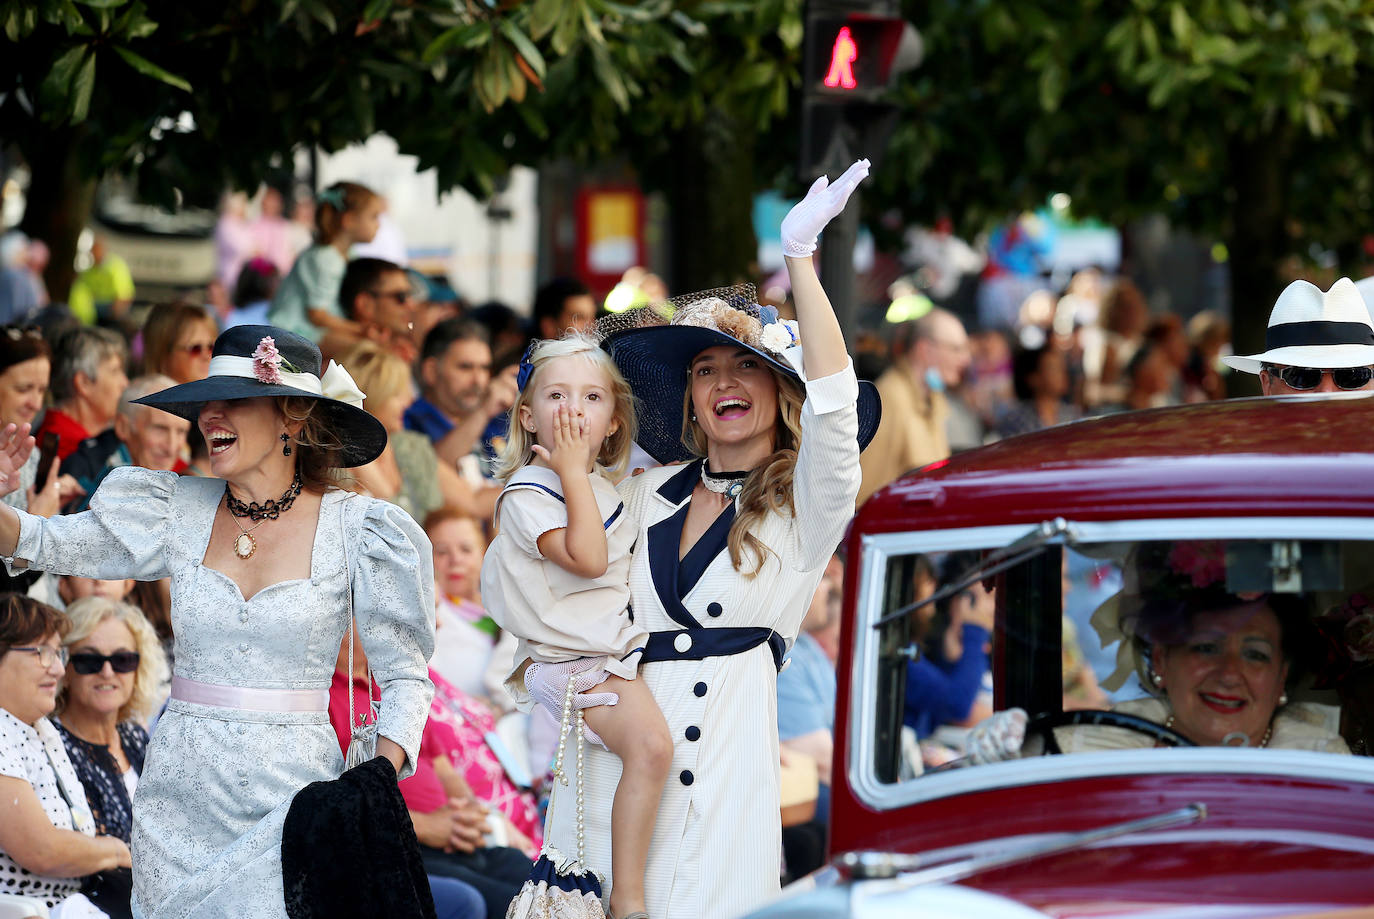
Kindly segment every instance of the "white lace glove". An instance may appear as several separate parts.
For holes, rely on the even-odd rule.
[[[997,713],[980,722],[969,731],[965,747],[965,758],[971,764],[985,764],[1018,758],[1025,739],[1027,720],[1026,710],[1014,707]]]
[[[555,721],[561,723],[564,702],[569,676],[585,665],[583,661],[572,661],[561,663],[549,663],[533,662],[525,669],[524,680],[526,688],[530,695],[552,715]],[[590,693],[586,691],[605,681],[609,674],[604,668],[593,668],[576,674],[573,678],[574,690],[573,708],[577,710],[603,705],[615,706],[620,699],[616,692]],[[584,737],[589,741],[605,747],[604,741],[583,722]]]
[[[860,181],[868,175],[870,162],[866,159],[859,159],[835,183],[830,184],[826,176],[819,177],[811,187],[804,199],[791,209],[781,223],[781,238],[784,255],[802,259],[815,252],[817,238],[822,229],[843,210],[851,194]]]

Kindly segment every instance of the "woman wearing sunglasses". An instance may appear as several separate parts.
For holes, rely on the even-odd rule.
[[[113,835],[101,835],[57,729],[47,717],[55,706],[67,653],[61,642],[68,623],[60,612],[24,595],[0,594],[0,894],[16,894],[42,901],[57,916],[60,903],[80,914],[78,894],[85,876],[131,866],[127,842]]]
[[[86,596],[67,607],[70,630],[62,641],[68,655],[65,679],[57,697],[58,728],[93,815],[98,832],[130,841],[133,793],[142,769],[148,737],[145,724],[158,702],[166,664],[156,632],[136,606],[99,596]],[[90,899],[113,917],[130,916],[131,873],[121,869],[91,877],[82,889]]]
[[[145,374],[162,374],[171,378],[177,383],[185,383],[206,378],[209,374],[209,368],[218,329],[214,319],[201,306],[182,304],[159,304],[150,310],[142,332]]]

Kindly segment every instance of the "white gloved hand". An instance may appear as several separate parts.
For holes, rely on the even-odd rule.
[[[1023,709],[1015,707],[996,713],[980,722],[969,731],[965,747],[965,758],[971,764],[985,764],[1018,758],[1025,739],[1027,720],[1027,712]]]
[[[826,225],[843,210],[851,194],[860,181],[868,175],[870,162],[866,159],[859,159],[834,183],[830,184],[826,176],[819,177],[811,187],[805,198],[791,209],[781,223],[781,238],[784,255],[802,259],[815,252],[817,237]]]
[[[582,660],[559,663],[531,662],[524,672],[524,683],[529,694],[552,715],[555,721],[561,723],[566,692],[570,675],[577,673],[572,677],[574,689],[573,708],[579,710],[602,705],[615,706],[619,700],[618,692],[587,693],[588,690],[604,682],[609,675],[605,668],[595,668],[576,673],[579,667],[586,666]],[[583,722],[583,733],[588,741],[606,747],[600,737]]]

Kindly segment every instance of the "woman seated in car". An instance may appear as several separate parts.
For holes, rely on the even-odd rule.
[[[1141,682],[1153,695],[1117,703],[1112,710],[1158,723],[1200,746],[1244,746],[1349,753],[1346,743],[1328,724],[1320,706],[1292,701],[1290,697],[1308,670],[1316,636],[1304,599],[1291,594],[1232,594],[1226,590],[1224,557],[1218,544],[1180,542],[1175,544],[1146,544],[1136,555],[1137,583],[1147,585],[1136,602],[1121,602],[1120,630],[1129,639]],[[969,752],[974,761],[1010,758],[1019,752],[1026,722],[1024,710],[1009,709],[978,725],[970,739]],[[1086,725],[1055,729],[1060,748],[1066,753],[1151,747],[1165,742],[1135,730]]]

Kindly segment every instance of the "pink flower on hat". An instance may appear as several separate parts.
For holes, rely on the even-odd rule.
[[[255,378],[264,383],[278,385],[282,384],[281,368],[283,360],[275,345],[274,339],[267,335],[261,341],[252,355],[253,362],[253,371]]]
[[[1179,541],[1171,550],[1168,557],[1169,567],[1177,574],[1188,577],[1194,588],[1205,588],[1224,581],[1226,573],[1224,544],[1219,541]]]

